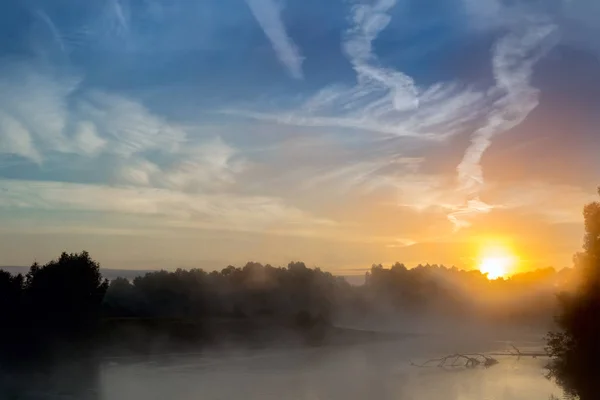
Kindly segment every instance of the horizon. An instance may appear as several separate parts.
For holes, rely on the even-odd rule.
[[[220,267],[209,267],[205,266],[187,267],[178,267],[171,269],[158,267],[141,269],[132,269],[108,267],[103,267],[100,262],[100,271],[108,273],[104,277],[110,280],[120,277],[129,278],[139,276],[143,276],[143,274],[161,271],[173,272],[178,269],[187,270],[200,269],[209,272],[220,272],[230,264]],[[316,265],[306,265],[310,269],[320,269],[326,272],[330,272],[335,276],[346,278],[364,278],[366,274],[370,272],[373,266],[381,265],[385,269],[389,269],[400,262],[392,263],[375,263],[370,266],[363,269],[358,269],[342,270],[346,273],[341,274],[324,269]],[[437,267],[449,270],[456,268],[458,271],[471,272],[478,272],[485,275],[485,272],[477,268],[465,269],[444,265],[446,264],[426,263],[415,265],[408,265],[405,267],[409,270],[420,267]],[[498,278],[510,279],[514,276],[551,269],[555,272],[558,273],[564,270],[574,270],[574,267],[565,267],[559,268],[552,266],[540,267],[542,266],[530,270],[514,272]],[[31,266],[19,265],[0,265],[0,269],[12,274],[25,273],[29,270]],[[243,268],[246,264],[253,263],[257,263],[264,266],[271,266],[277,268],[285,268],[286,265],[295,261],[279,265],[268,263],[262,263],[254,261],[247,261],[249,262],[238,264],[233,266],[237,268]]]
[[[51,260],[62,251],[88,250],[104,265],[120,269],[166,268],[238,264],[248,260],[269,260],[276,266],[297,258],[341,276],[377,261],[403,260],[408,266],[435,260],[464,269],[481,269],[497,277],[532,270],[539,266],[571,267],[572,254],[580,250],[583,231],[582,206],[594,200],[600,179],[600,119],[600,36],[595,18],[600,8],[594,1],[517,3],[494,0],[433,0],[426,8],[417,1],[344,2],[252,0],[145,2],[122,0],[93,2],[66,0],[58,2],[10,2],[0,7],[0,265],[27,265],[33,260]]]
[[[143,278],[146,274],[150,274],[161,271],[174,272],[175,269],[156,268],[140,269],[104,268],[100,264],[100,272],[103,278],[111,282],[118,278],[124,278],[131,282],[136,278]],[[378,265],[382,265],[384,269],[390,269],[394,263],[388,264],[375,264],[363,270],[347,271],[344,273],[331,272],[333,276],[342,278],[349,284],[353,286],[364,286],[366,283],[366,278],[368,273],[372,272],[372,267]],[[530,270],[512,273],[497,277],[487,274],[489,282],[499,279],[507,281],[528,273],[534,273],[551,269],[553,270],[555,274],[559,274],[566,270],[575,271],[574,267],[555,268],[557,267],[541,267]],[[31,267],[24,266],[4,266],[0,265],[0,271],[6,271],[13,275],[21,274],[25,276]],[[448,266],[441,264],[421,264],[413,266],[406,266],[408,270],[420,267],[435,266],[449,270],[456,268],[453,266]],[[226,266],[219,268],[204,268],[200,267],[182,268],[176,268],[188,271],[195,269],[199,269],[209,272],[221,272]],[[463,269],[457,268],[459,271],[470,272],[477,272],[483,275],[487,273],[476,268],[468,269]],[[285,268],[285,265],[272,265],[268,263],[258,263],[264,266],[270,265],[277,268]],[[240,268],[249,263],[255,263],[252,261],[235,266],[236,268]],[[306,266],[312,269],[321,268],[317,266]],[[329,271],[321,269],[326,272]]]

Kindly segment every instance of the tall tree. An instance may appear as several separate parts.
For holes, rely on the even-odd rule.
[[[24,283],[23,275],[18,275],[14,276],[5,271],[0,270],[0,327],[0,357],[8,355],[13,355],[18,354],[17,343],[20,339],[21,324],[23,320],[22,297],[22,291]]]
[[[99,264],[93,260],[86,251],[71,254],[63,253],[58,259],[41,266],[36,263],[31,268],[26,277],[24,298],[26,310],[31,326],[31,331],[35,333],[36,341],[45,342],[52,340],[72,341],[83,338],[93,332],[99,319],[103,299],[108,287],[108,282],[102,279],[99,269]]]
[[[575,256],[575,263],[581,274],[580,283],[575,293],[564,293],[560,295],[560,312],[556,319],[560,331],[548,333],[548,350],[553,358],[550,367],[551,375],[557,379],[565,388],[568,393],[583,400],[596,399],[600,390],[600,385],[597,379],[600,374],[600,324],[597,319],[600,314],[600,202],[594,202],[584,207],[585,233],[583,251]]]

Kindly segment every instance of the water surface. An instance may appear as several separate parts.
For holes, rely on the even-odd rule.
[[[545,378],[543,368],[547,360],[506,356],[496,357],[500,363],[490,368],[444,370],[437,368],[417,368],[410,365],[410,360],[417,362],[458,351],[505,351],[509,349],[505,343],[471,343],[467,340],[452,343],[419,339],[412,339],[403,341],[336,348],[316,348],[289,350],[245,350],[210,352],[200,355],[166,356],[151,360],[138,360],[112,361],[101,368],[98,383],[97,399],[122,400],[260,399],[327,399],[340,400],[363,399],[440,400],[548,400],[552,395],[560,396],[562,392],[555,384]],[[520,348],[524,350],[540,349],[538,343],[521,343]]]

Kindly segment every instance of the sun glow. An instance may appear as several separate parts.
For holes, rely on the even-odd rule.
[[[478,268],[482,273],[487,275],[488,279],[493,280],[506,277],[515,271],[514,270],[516,263],[516,258],[509,250],[502,248],[494,248],[492,249],[488,248],[482,252],[481,256],[479,259]]]
[[[488,279],[492,280],[507,276],[510,272],[511,267],[515,263],[511,257],[487,257],[482,260],[479,269],[483,274],[487,274]]]

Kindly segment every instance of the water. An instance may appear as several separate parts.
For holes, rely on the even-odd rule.
[[[207,353],[202,355],[168,356],[150,361],[122,360],[105,364],[100,368],[94,398],[104,400],[135,400],[286,399],[314,400],[318,399],[347,400],[357,399],[450,400],[547,400],[553,396],[561,397],[562,391],[555,384],[545,378],[543,368],[547,360],[530,358],[496,357],[500,363],[490,368],[463,369],[448,371],[437,368],[418,368],[410,365],[410,360],[423,361],[430,357],[441,356],[458,351],[486,351],[495,352],[508,350],[507,344],[474,342],[466,339],[459,341],[420,339],[349,347],[288,350],[234,351]],[[540,347],[535,343],[521,343],[520,348],[528,351]]]

